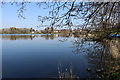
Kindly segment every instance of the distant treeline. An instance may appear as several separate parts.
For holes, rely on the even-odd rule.
[[[22,28],[10,27],[12,28],[8,28],[0,29],[0,34],[51,34],[60,33],[64,34],[68,33],[81,32],[81,31],[84,32],[89,30],[73,29],[75,30],[69,29],[63,29],[59,30],[55,29],[52,27],[47,27],[43,30],[36,30],[32,28]]]
[[[0,30],[0,33],[5,34],[26,34],[33,33],[35,30],[31,28],[20,28],[13,27],[9,28],[5,28]]]
[[[10,27],[12,28],[8,28],[0,29],[0,34],[48,34],[61,33],[65,33],[72,32],[72,30],[66,29],[57,30],[52,27],[48,27],[43,30],[36,30],[32,28],[22,28]]]
[[[111,34],[109,33],[118,33],[116,34],[120,33],[120,29],[118,28],[107,28],[107,30],[105,29],[100,29],[102,28],[94,30],[84,29],[76,28],[78,29],[72,29],[74,30],[70,29],[63,29],[59,30],[55,29],[52,27],[47,27],[43,30],[36,30],[32,28],[22,28],[10,27],[12,28],[8,28],[0,29],[0,34],[54,34],[58,33],[56,34],[60,33],[64,34],[69,33],[78,34],[76,35],[81,34],[86,34],[90,33],[94,34],[98,33],[103,35],[103,34],[107,33]]]
[[[49,34],[58,33],[59,31],[62,32],[62,31],[66,32],[68,31],[62,30],[57,30],[52,27],[48,27],[43,30],[36,30],[32,28],[22,28],[10,27],[12,28],[8,28],[0,29],[0,34]]]

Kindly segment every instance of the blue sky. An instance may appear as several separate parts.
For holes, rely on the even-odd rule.
[[[36,3],[25,4],[28,5],[24,8],[26,8],[26,11],[24,11],[24,15],[26,18],[27,19],[18,18],[18,9],[21,7],[17,6],[15,5],[17,4],[11,5],[10,3],[6,3],[1,9],[2,9],[2,27],[6,28],[11,27],[26,27],[24,28],[30,27],[37,28],[38,25],[42,25],[41,24],[38,20],[38,16],[41,15],[42,16],[46,16],[47,15],[48,17],[48,13],[49,9],[46,10],[41,8],[36,5]]]
[[[46,9],[43,9],[44,6],[45,8],[44,4],[42,8],[38,7],[38,5],[36,5],[36,2],[34,2],[26,4],[26,8],[25,6],[26,11],[24,11],[24,15],[26,18],[27,19],[18,18],[18,10],[20,7],[15,4],[11,5],[9,2],[7,3],[1,8],[0,9],[2,9],[2,28],[16,27],[21,28],[32,28],[30,27],[37,29],[45,29],[42,27],[37,28],[38,25],[41,25],[41,22],[38,21],[38,16],[48,16],[49,14],[50,8]],[[44,23],[47,25],[49,25],[49,22]],[[76,22],[77,24],[77,21]]]

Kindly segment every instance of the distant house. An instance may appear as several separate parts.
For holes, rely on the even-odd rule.
[[[63,29],[58,31],[61,33],[72,32],[72,30],[70,29]]]
[[[33,30],[32,33],[35,33]]]
[[[73,32],[82,32],[82,29],[74,29]]]
[[[55,33],[58,33],[60,31],[58,30],[54,30]]]

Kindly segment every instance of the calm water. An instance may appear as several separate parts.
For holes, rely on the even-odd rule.
[[[100,49],[102,46],[102,44],[100,43],[96,43],[96,41],[88,41],[82,42],[83,39],[82,38],[78,38],[71,36],[70,37],[62,35],[2,35],[2,54],[3,58],[2,67],[3,72],[2,75],[3,78],[57,78],[59,77],[58,70],[59,65],[61,65],[60,69],[61,73],[67,72],[68,71],[69,73],[70,66],[75,76],[79,76],[81,78],[91,78],[96,76],[87,71],[87,67],[88,68],[91,66],[95,66],[90,64],[90,60],[91,60],[89,51],[94,52],[97,50],[98,53],[99,51],[99,49],[94,49],[90,46],[98,45]]]

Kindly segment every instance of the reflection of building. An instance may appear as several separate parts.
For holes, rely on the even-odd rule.
[[[59,35],[58,34],[54,34],[54,37],[59,37]]]

